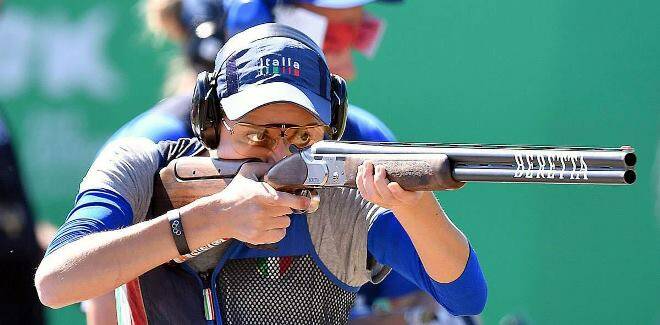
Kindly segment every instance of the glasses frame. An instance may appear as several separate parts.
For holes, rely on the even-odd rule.
[[[242,125],[247,127],[258,128],[271,129],[275,129],[279,130],[280,134],[280,139],[288,141],[285,136],[286,131],[291,129],[294,130],[298,129],[299,130],[309,128],[323,127],[324,135],[329,135],[330,129],[328,125],[323,124],[303,125],[303,126],[288,124],[269,124],[265,125],[255,124],[244,122],[237,122],[231,121],[235,124],[231,127],[227,122],[225,118],[221,119],[222,124],[228,132],[232,135],[234,135],[234,130],[236,125]]]

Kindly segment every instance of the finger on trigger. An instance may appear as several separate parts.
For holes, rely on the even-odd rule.
[[[277,194],[272,202],[276,205],[298,210],[304,210],[308,208],[310,204],[310,199],[304,196],[296,195],[287,192],[277,191]]]
[[[278,191],[269,184],[265,182],[261,182],[262,185],[266,191],[274,197],[277,197],[278,195]]]

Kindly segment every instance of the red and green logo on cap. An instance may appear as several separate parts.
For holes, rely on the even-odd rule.
[[[300,76],[300,65],[298,61],[296,61],[289,57],[270,58],[266,57],[259,58],[259,67],[257,77],[272,75],[278,75],[285,74],[292,75],[296,77]]]

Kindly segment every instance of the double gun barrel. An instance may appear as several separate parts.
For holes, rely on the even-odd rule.
[[[448,158],[452,179],[462,182],[498,182],[531,183],[590,184],[632,184],[637,179],[634,168],[637,159],[632,147],[625,146],[614,148],[562,147],[457,144],[411,143],[340,142],[321,141],[310,148],[311,155],[317,160],[332,156],[347,159],[358,157],[366,159],[370,157],[390,157],[402,161],[416,161],[430,159],[435,156],[444,155]]]

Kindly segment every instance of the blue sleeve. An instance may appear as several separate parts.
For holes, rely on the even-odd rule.
[[[123,197],[109,190],[97,189],[83,192],[78,195],[73,209],[70,213],[65,222],[59,229],[47,250],[46,255],[65,245],[90,234],[105,231],[113,230],[126,227],[132,224],[133,215],[132,210],[129,204]]]
[[[470,246],[470,254],[464,270],[459,278],[449,283],[441,283],[432,279],[425,270],[410,238],[392,212],[388,211],[378,217],[370,229],[368,236],[368,249],[378,262],[390,266],[408,280],[430,294],[453,315],[475,315],[481,313],[485,306],[487,294],[487,285],[476,255],[475,251]]]
[[[64,223],[59,229],[47,250],[47,254],[67,244],[92,233],[113,230],[132,225],[133,212],[129,204],[123,197],[112,191],[101,189],[93,189],[78,194],[74,207]],[[190,137],[192,132],[188,120],[184,117],[189,111],[190,99],[184,95],[163,100],[153,108],[134,118],[113,134],[103,147],[104,148],[111,142],[120,138],[133,137],[145,137],[156,143],[166,140],[173,140]]]
[[[407,280],[396,271],[391,271],[389,275],[381,282],[378,285],[379,289],[379,293],[378,297],[391,298],[396,298],[404,296],[410,294],[419,290],[419,288],[414,284]]]
[[[362,141],[385,142],[391,142],[396,140],[393,134],[385,124],[372,114],[358,107],[352,105],[349,107],[345,131],[342,137],[342,141]]]

